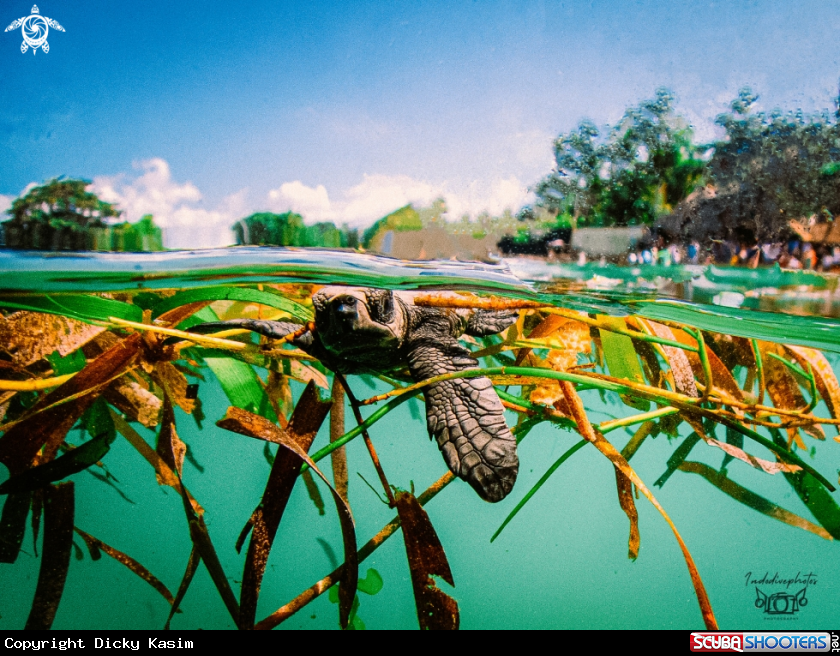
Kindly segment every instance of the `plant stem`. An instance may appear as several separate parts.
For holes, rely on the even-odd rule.
[[[678,542],[684,556],[707,629],[714,630],[718,628],[706,590],[692,557],[674,524],[662,507],[626,460],[606,438],[596,432],[589,421],[581,400],[573,386],[569,381],[561,380],[560,386],[567,400],[573,417],[576,421],[583,437],[595,445],[636,487],[656,508],[670,526]]]
[[[75,373],[68,374],[46,379],[35,379],[23,381],[0,380],[0,391],[14,391],[18,392],[33,391],[38,391],[58,386],[62,384],[77,374]]]
[[[603,422],[597,426],[601,433],[605,434],[618,428],[648,421],[654,419],[679,413],[679,409],[668,406],[650,412],[634,415],[624,418]]]
[[[765,389],[765,381],[763,363],[759,346],[756,339],[751,339],[750,342],[753,352],[755,358],[758,382],[759,387],[757,397],[757,405],[762,405]]]
[[[396,504],[392,489],[388,481],[369,435],[366,428],[362,428],[362,432],[363,438],[386,495],[389,501],[389,507],[394,508]],[[340,383],[344,389],[348,397],[358,425],[362,426],[364,422],[359,409],[359,403],[344,377],[341,373],[335,372],[335,377]]]
[[[138,330],[168,335],[169,336],[179,337],[187,341],[198,344],[206,344],[215,347],[233,350],[241,350],[247,348],[247,343],[224,339],[222,339],[207,335],[202,335],[179,330],[125,320],[114,317],[109,317],[109,321],[116,326],[132,328]]]
[[[343,568],[343,564],[300,594],[295,598],[255,625],[255,629],[264,630],[272,629],[290,617],[326,591],[340,580]],[[400,521],[397,516],[385,526],[358,551],[358,559],[360,563],[368,557],[400,527]],[[447,472],[416,498],[421,506],[432,500],[438,493],[456,479],[453,473]],[[531,427],[523,423],[511,431],[520,442]]]

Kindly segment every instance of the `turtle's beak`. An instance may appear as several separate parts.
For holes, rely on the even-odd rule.
[[[342,295],[335,299],[331,305],[331,311],[334,325],[336,324],[345,330],[353,330],[357,325],[359,318],[359,301],[355,297],[348,295]]]

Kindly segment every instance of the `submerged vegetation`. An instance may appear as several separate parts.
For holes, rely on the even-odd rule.
[[[376,455],[377,422],[403,403],[420,396],[427,385],[450,377],[489,376],[508,411],[517,442],[542,423],[579,434],[580,440],[552,462],[529,463],[545,473],[531,489],[513,489],[519,501],[492,537],[509,530],[519,512],[578,449],[594,448],[614,466],[618,502],[628,521],[628,558],[637,559],[642,541],[636,504],[641,494],[655,506],[672,530],[682,551],[705,626],[718,627],[701,575],[676,526],[630,463],[648,440],[664,434],[674,447],[655,486],[662,486],[676,471],[696,475],[752,510],[826,540],[840,538],[840,508],[834,498],[836,475],[818,471],[802,456],[840,426],[840,383],[814,341],[836,349],[836,334],[812,332],[806,341],[780,338],[786,331],[752,318],[728,336],[725,316],[718,326],[678,306],[637,306],[635,314],[606,313],[552,293],[511,296],[431,291],[416,296],[418,306],[519,310],[519,320],[499,336],[461,340],[482,366],[413,384],[405,371],[379,377],[390,391],[358,400],[346,380],[285,340],[270,340],[239,329],[204,336],[185,331],[199,323],[242,317],[290,320],[312,330],[311,284],[221,284],[180,290],[117,292],[105,294],[6,292],[0,298],[0,431],[0,460],[10,473],[0,488],[6,497],[0,521],[0,563],[16,563],[29,522],[41,563],[38,583],[26,628],[50,628],[61,600],[73,550],[83,544],[91,558],[112,557],[152,586],[170,608],[168,627],[203,562],[236,627],[273,629],[329,590],[343,628],[360,628],[358,592],[379,594],[383,581],[374,568],[360,579],[358,566],[402,528],[420,628],[458,628],[459,604],[433,582],[436,575],[452,585],[454,579],[444,549],[423,506],[457,480],[449,471],[423,492],[388,476],[390,466]],[[87,470],[105,485],[120,487],[108,468],[108,453],[115,440],[125,440],[150,464],[147,486],[168,486],[180,495],[192,546],[180,584],[172,589],[140,563],[143,556],[126,554],[87,532],[82,518],[76,517],[73,475]],[[191,451],[179,436],[175,408],[245,437],[263,441],[270,467],[259,507],[240,509],[244,527],[235,547],[247,549],[241,578],[224,571],[204,508],[190,490],[195,477],[210,475],[182,468]],[[257,616],[257,601],[272,551],[282,551],[277,532],[293,489],[300,480],[320,511],[335,506],[344,546],[334,570],[264,617]],[[378,474],[381,498],[396,514],[372,537],[358,535],[347,493],[349,464],[342,446],[361,437]],[[799,497],[812,516],[800,516],[731,479],[728,469],[748,467],[772,477]],[[624,416],[593,424],[584,399],[591,390],[616,399],[625,409]],[[216,379],[231,403],[227,410],[203,407],[197,390]],[[330,445],[309,454],[315,435],[329,417]],[[718,469],[691,458],[700,449],[721,454]],[[136,429],[141,425],[156,432],[155,444],[148,443]],[[425,422],[418,416],[411,430],[425,435]],[[295,402],[290,381],[306,384]],[[354,419],[348,423],[344,415],[346,394]],[[361,412],[367,405],[376,409],[365,418]]]

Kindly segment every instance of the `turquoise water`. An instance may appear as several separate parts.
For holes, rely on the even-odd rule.
[[[682,555],[667,524],[646,500],[637,501],[642,546],[637,561],[627,559],[628,520],[618,505],[613,466],[590,445],[572,456],[491,544],[489,539],[522,496],[563,452],[580,440],[579,435],[541,423],[520,445],[520,474],[512,495],[498,504],[483,503],[468,486],[457,480],[426,506],[451,564],[456,587],[437,583],[459,602],[462,628],[703,628],[702,619]],[[756,314],[748,309],[686,303],[654,290],[580,289],[566,297],[557,295],[557,287],[526,284],[499,267],[429,264],[408,266],[380,258],[260,249],[238,249],[207,254],[85,258],[0,255],[6,298],[26,292],[108,291],[254,282],[331,282],[411,288],[419,286],[483,290],[619,314],[632,311],[681,313],[687,323],[725,325],[747,333],[758,329],[796,343],[822,346],[838,371],[839,324],[826,316],[797,317],[812,329],[795,329],[789,314]],[[773,520],[737,503],[696,475],[676,471],[662,488],[652,486],[679,442],[662,435],[646,441],[631,463],[672,518],[696,561],[721,628],[804,629],[829,627],[840,614],[840,564],[835,543]],[[86,472],[76,473],[76,526],[136,558],[172,590],[177,589],[191,547],[181,500],[172,489],[156,485],[151,467],[120,437],[104,460],[130,502]],[[198,389],[207,419],[199,432],[193,419],[176,409],[178,430],[204,472],[185,462],[184,483],[206,509],[206,521],[227,577],[237,591],[245,558],[234,550],[236,538],[262,493],[269,470],[262,443],[215,427],[230,403],[218,385],[209,382]],[[85,551],[82,561],[73,558],[54,628],[162,628],[169,605],[148,585],[108,556],[94,563]],[[257,618],[264,617],[332,570],[342,550],[339,526],[323,485],[327,513],[321,517],[301,484],[297,485],[284,515],[264,579]],[[370,433],[392,484],[422,491],[447,470],[410,401],[373,426]],[[372,566],[381,574],[385,587],[375,596],[360,594],[359,616],[368,628],[416,628],[417,620],[404,548],[398,532],[360,566],[361,576]],[[22,628],[28,614],[39,570],[29,527],[17,564],[0,566],[0,629]],[[350,499],[360,545],[394,517],[356,473],[373,483],[377,480],[361,440],[349,443]],[[756,590],[744,581],[750,571],[755,579],[767,572],[786,578],[812,573],[818,582],[808,587],[808,605],[793,615],[767,615],[755,607]],[[234,628],[203,565],[172,624],[173,628]],[[781,475],[768,476],[736,461],[728,466],[730,478],[802,517],[810,513]],[[284,628],[338,628],[337,607],[325,594],[280,626]],[[830,428],[827,439],[803,457],[831,481],[836,481],[840,451]],[[592,390],[581,393],[593,423],[635,412],[611,397]],[[718,469],[723,453],[700,444],[690,457]],[[359,398],[386,390],[353,376],[350,384]],[[630,437],[620,429],[608,437],[619,450]],[[328,443],[328,427],[324,425],[310,452]],[[752,454],[772,461],[771,452],[751,444]],[[137,428],[145,439],[154,445],[153,431]],[[822,403],[815,413],[828,416]],[[293,382],[295,398],[303,387]]]

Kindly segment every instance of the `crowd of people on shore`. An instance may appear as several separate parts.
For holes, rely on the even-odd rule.
[[[702,248],[696,241],[685,244],[663,244],[661,240],[658,244],[629,251],[625,263],[629,265],[654,264],[669,266],[675,264],[712,264],[738,266],[753,268],[778,263],[781,268],[790,269],[812,270],[821,272],[840,271],[840,246],[832,246],[824,244],[813,244],[792,239],[786,242],[780,242],[750,245],[727,241],[714,241],[709,248]],[[586,262],[586,255],[578,253],[578,262]]]

